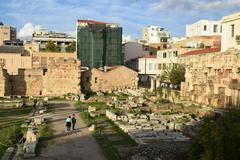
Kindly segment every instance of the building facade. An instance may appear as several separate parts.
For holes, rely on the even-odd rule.
[[[126,62],[132,59],[136,58],[149,54],[149,47],[148,45],[144,45],[137,42],[127,42],[122,45],[122,50],[124,57],[124,62]]]
[[[240,50],[240,29],[239,31],[240,25],[240,12],[230,15],[226,16],[224,16],[221,21],[223,29],[222,38],[222,51],[226,51],[229,48],[235,48]]]
[[[154,44],[167,43],[169,38],[170,38],[170,33],[163,28],[159,26],[155,26],[151,25],[149,26],[144,28],[143,31],[143,40],[144,40],[149,44]]]
[[[222,31],[222,27],[220,21],[201,20],[198,21],[192,24],[186,25],[186,37],[201,36],[210,36],[221,35]]]
[[[38,44],[38,51],[45,51],[46,49],[46,45],[48,41],[50,41],[54,42],[56,46],[60,47],[60,51],[62,52],[66,52],[67,48],[70,44],[75,43],[75,38],[66,34],[67,33],[59,33],[51,31],[49,31],[46,29],[41,29],[34,31],[32,39],[33,43],[34,43]]]
[[[90,92],[88,91],[95,92],[109,92],[127,89],[129,88],[134,89],[132,88],[137,88],[138,84],[138,73],[124,66],[113,66],[108,69],[102,70],[97,69],[93,68],[84,72],[82,72],[81,78],[81,82],[82,90],[86,92]]]
[[[16,29],[15,27],[4,25],[1,21],[0,23],[0,45],[3,45],[4,43],[4,41],[11,41],[16,40],[16,32],[17,34]]]
[[[110,66],[119,65],[123,64],[124,56],[123,58],[122,51],[122,27],[116,24],[96,21],[90,20],[78,20],[77,23],[77,56],[80,61],[81,59],[81,62],[82,66],[87,67],[94,68],[92,67],[98,68],[104,66]]]
[[[21,69],[28,69],[32,68],[32,57],[29,51],[25,50],[24,47],[18,46],[0,46],[0,64],[3,68],[7,70],[8,74],[13,75],[14,75],[18,74],[18,70]]]

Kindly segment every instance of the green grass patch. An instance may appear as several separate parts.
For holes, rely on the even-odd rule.
[[[49,125],[48,123],[44,125],[39,128],[39,141],[37,145],[36,152],[38,154],[40,154],[41,148],[44,148],[51,144],[51,141],[49,141],[53,136],[53,130],[51,128],[50,123]]]
[[[3,109],[0,109],[0,119],[5,118],[3,117],[14,116],[24,116],[30,113],[32,109],[32,107],[22,107],[20,108]]]
[[[16,125],[10,127],[2,128],[0,130],[0,158],[2,157],[4,153],[7,148],[7,147],[15,145],[20,139],[23,136],[23,132],[20,126],[20,124]]]

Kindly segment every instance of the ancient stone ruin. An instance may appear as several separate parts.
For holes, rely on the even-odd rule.
[[[235,107],[240,108],[240,50],[231,49],[225,52],[211,53],[203,55],[196,55],[190,58],[186,64],[186,72],[185,76],[187,81],[181,83],[181,100],[188,100],[215,107]]]

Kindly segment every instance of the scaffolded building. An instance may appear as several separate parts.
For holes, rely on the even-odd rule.
[[[97,68],[105,66],[110,66],[119,65],[123,64],[123,60],[124,58],[122,54],[122,49],[121,45],[122,39],[122,29],[119,25],[111,23],[100,22],[91,20],[78,20],[77,23],[77,56],[78,58],[81,62],[81,66],[92,68]]]

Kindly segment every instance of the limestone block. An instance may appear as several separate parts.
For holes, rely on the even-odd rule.
[[[95,129],[95,125],[93,124],[89,127],[89,131],[94,131]]]
[[[26,135],[26,142],[36,142],[37,140],[37,136],[35,132],[36,131],[34,131],[30,128],[29,127]]]
[[[96,107],[88,106],[88,110],[89,114],[91,112],[96,112]]]
[[[23,147],[24,153],[24,157],[28,156],[27,157],[29,156],[34,157],[35,156],[35,152],[37,144],[37,141],[33,141],[35,142],[25,142]]]
[[[34,124],[36,125],[40,125],[44,122],[44,118],[41,116],[37,117],[34,117]]]

